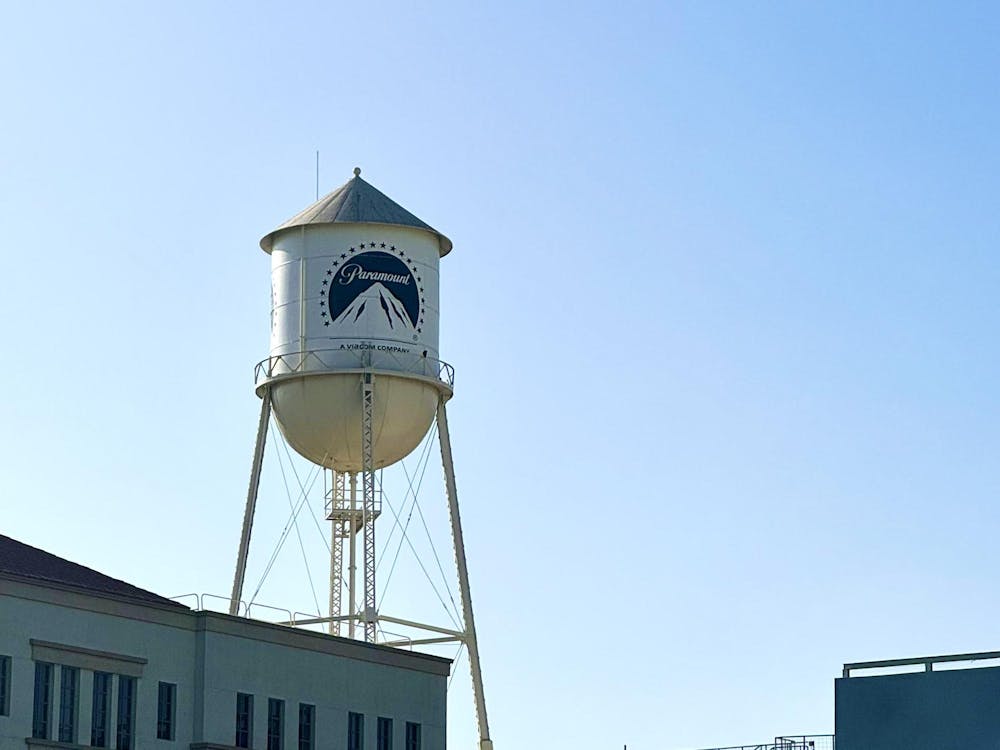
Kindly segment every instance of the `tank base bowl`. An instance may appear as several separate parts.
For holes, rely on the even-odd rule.
[[[279,377],[264,383],[257,389],[260,395],[265,387],[270,389],[273,413],[280,430],[292,448],[312,463],[342,472],[362,472],[362,388],[364,371],[313,373]],[[390,372],[370,372],[374,386],[373,415],[373,468],[382,468],[401,460],[419,445],[434,419],[439,399],[450,397],[450,389],[431,379]]]

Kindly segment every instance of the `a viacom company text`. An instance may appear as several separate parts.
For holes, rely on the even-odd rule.
[[[367,342],[361,342],[357,343],[341,343],[339,348],[342,350],[363,351],[373,351],[397,353],[402,353],[406,354],[411,353],[412,349],[394,344],[377,343]]]

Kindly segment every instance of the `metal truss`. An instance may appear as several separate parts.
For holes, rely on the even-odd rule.
[[[326,504],[326,517],[332,524],[331,566],[330,571],[330,609],[329,618],[317,618],[314,623],[329,622],[331,635],[342,635],[341,624],[347,623],[347,636],[354,639],[356,624],[361,618],[357,614],[356,575],[357,533],[364,528],[364,507],[359,507],[357,501],[358,477],[357,473],[334,472],[333,488]],[[343,616],[344,564],[343,546],[346,539],[348,546],[347,584],[348,598],[348,614]],[[373,521],[379,517],[381,510],[381,503],[377,493],[372,514]],[[346,487],[349,481],[349,492]]]
[[[349,522],[341,517],[346,507],[346,474],[338,471],[331,471],[332,479],[332,487],[326,501],[326,518],[331,521],[331,553],[329,603],[330,625],[329,630],[330,634],[339,636],[341,632],[341,623],[339,619],[342,609],[343,573],[343,543],[348,531],[347,526]]]
[[[373,420],[374,400],[374,375],[370,372],[365,372],[362,377],[362,458],[363,480],[363,543],[364,565],[364,605],[363,617],[366,643],[375,643],[377,622],[375,576],[376,565],[375,544],[375,485]]]

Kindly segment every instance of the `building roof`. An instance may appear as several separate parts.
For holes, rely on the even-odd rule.
[[[43,582],[59,584],[88,592],[186,609],[184,605],[65,559],[0,534],[0,574]]]
[[[260,242],[261,248],[270,254],[276,234],[290,228],[311,225],[342,223],[368,223],[412,227],[430,232],[438,237],[441,257],[451,251],[452,243],[448,238],[424,222],[361,178],[360,169],[355,168],[354,177],[346,183],[308,207],[263,237]]]

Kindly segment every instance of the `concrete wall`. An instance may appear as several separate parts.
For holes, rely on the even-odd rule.
[[[447,660],[222,615],[121,601],[0,578],[0,654],[12,656],[11,716],[0,716],[0,750],[24,746],[31,733],[35,661],[80,667],[77,743],[90,745],[93,670],[137,676],[136,749],[186,750],[192,741],[231,746],[235,738],[236,692],[254,694],[254,749],[265,748],[268,697],[285,700],[285,750],[297,750],[298,703],[316,705],[316,750],[346,746],[348,711],[365,714],[365,749],[375,750],[377,716],[393,718],[394,748],[404,748],[405,721],[422,724],[423,750],[445,750]],[[177,684],[176,741],[170,742],[156,739],[158,681]],[[60,669],[56,667],[50,740],[57,737]],[[118,680],[113,680],[111,743],[113,747]]]
[[[1000,667],[991,667],[837,679],[835,687],[836,742],[838,750],[994,750],[1000,747]]]
[[[139,747],[151,747],[156,740],[157,681],[161,680],[178,684],[177,727],[191,727],[193,716],[194,642],[193,631],[182,627],[186,618],[175,617],[175,626],[106,614],[29,599],[0,596],[0,653],[12,656],[12,669],[10,717],[0,717],[0,748],[24,747],[24,739],[31,736],[34,676],[33,640],[69,646],[61,659],[58,649],[50,648],[45,660],[75,666],[69,661],[74,655],[84,663],[88,657],[82,650],[105,652],[105,657],[89,657],[93,663],[80,667],[77,731],[79,744],[90,745],[92,692],[94,660],[100,670],[122,673],[131,662],[126,660],[116,663],[116,656],[143,659],[149,663],[134,665],[143,672],[138,680],[136,739]],[[60,670],[55,666],[51,738],[56,738],[59,712],[58,705]],[[116,709],[118,680],[112,682],[112,717]],[[168,622],[171,613],[164,613]]]
[[[422,723],[423,750],[445,750],[446,691],[443,677],[436,675],[262,642],[257,643],[249,660],[244,639],[218,632],[205,632],[205,737],[217,742],[233,742],[236,692],[254,694],[254,744],[263,748],[266,735],[268,697],[285,700],[286,748],[292,749],[291,738],[297,737],[298,704],[302,702],[316,705],[317,749],[346,747],[347,715],[350,711],[365,713],[365,750],[375,750],[376,717],[381,716],[393,718],[393,748],[404,748],[405,721]]]

